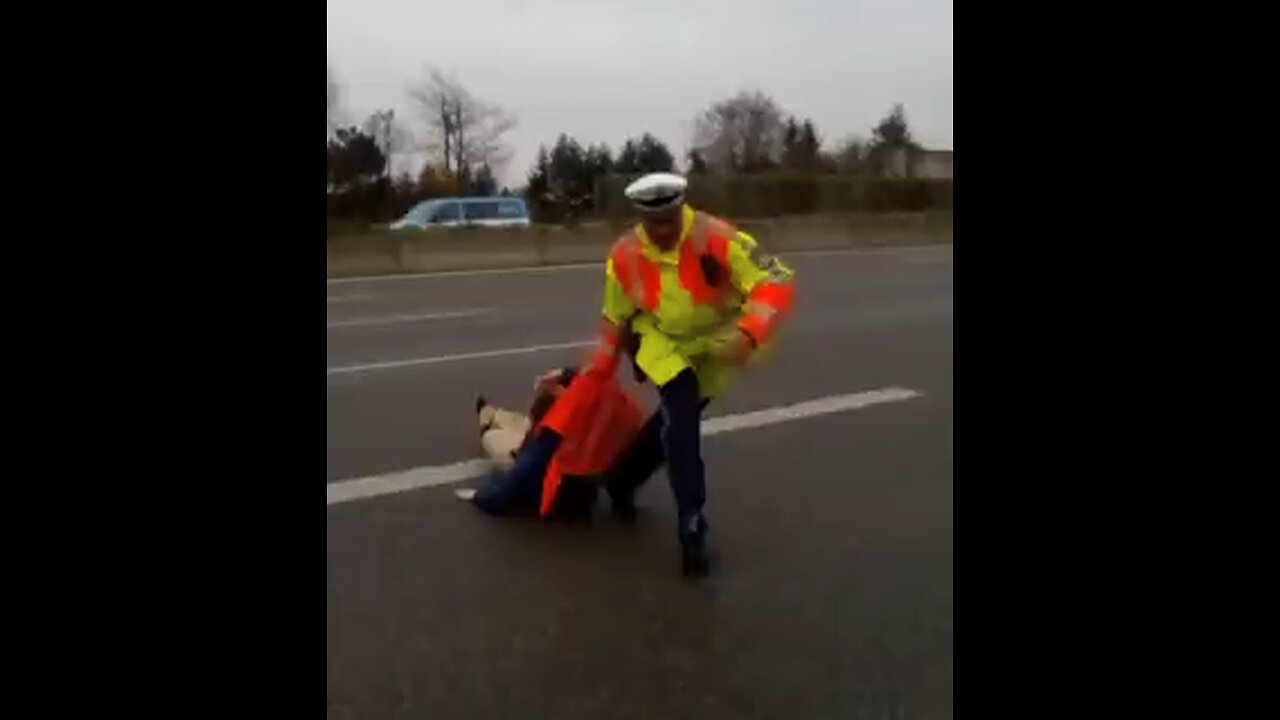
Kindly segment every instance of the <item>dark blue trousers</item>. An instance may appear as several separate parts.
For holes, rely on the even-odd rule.
[[[549,464],[562,439],[559,434],[546,428],[542,428],[521,447],[516,456],[513,467],[507,471],[494,471],[477,490],[472,502],[483,511],[496,515],[510,515],[537,514],[540,504],[543,479]]]
[[[629,502],[636,489],[666,462],[671,488],[676,502],[681,537],[697,531],[705,501],[705,472],[700,450],[700,426],[701,414],[708,401],[702,399],[696,375],[688,368],[659,389],[660,409],[648,419],[637,437],[612,468],[606,486],[613,498]]]

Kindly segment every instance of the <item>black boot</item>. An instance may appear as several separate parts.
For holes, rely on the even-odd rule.
[[[708,539],[709,527],[704,517],[699,514],[686,523],[682,524],[680,537],[683,574],[688,577],[703,577],[709,574],[710,568],[710,554],[708,546]]]

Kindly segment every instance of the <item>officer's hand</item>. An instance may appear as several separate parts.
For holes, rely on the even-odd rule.
[[[755,346],[751,338],[738,328],[733,328],[714,339],[711,355],[713,360],[724,365],[737,366],[745,364],[750,358]]]

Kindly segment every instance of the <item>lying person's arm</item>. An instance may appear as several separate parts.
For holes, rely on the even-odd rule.
[[[535,396],[528,414],[530,419],[531,427],[536,427],[546,413],[564,389],[568,387],[579,371],[572,366],[546,372],[535,381]]]

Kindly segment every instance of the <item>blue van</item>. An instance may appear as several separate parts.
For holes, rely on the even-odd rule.
[[[431,199],[416,205],[399,220],[391,224],[390,229],[395,230],[417,228],[474,226],[479,227],[529,227],[531,223],[527,207],[522,198],[510,196],[464,197]]]

